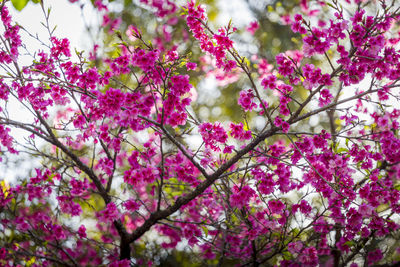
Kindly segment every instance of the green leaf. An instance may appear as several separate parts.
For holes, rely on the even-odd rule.
[[[18,9],[16,10],[21,11],[27,4],[29,0],[11,0],[12,3],[15,9]]]
[[[336,8],[333,4],[329,3],[325,3],[330,7],[336,9]]]
[[[249,68],[250,66],[250,61],[245,57],[243,57],[243,61]]]
[[[336,153],[339,154],[341,154],[343,152],[348,152],[348,149],[343,147],[342,147],[338,149],[337,149]]]
[[[203,231],[206,236],[208,236],[208,228],[206,226],[202,226]]]
[[[354,246],[356,243],[352,240],[345,242],[346,245],[350,247]]]
[[[32,0],[33,3],[37,4],[41,2],[41,0]]]
[[[56,175],[57,174],[52,174],[48,177],[47,181],[50,182],[51,182]]]

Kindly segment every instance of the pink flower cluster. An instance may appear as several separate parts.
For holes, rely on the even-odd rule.
[[[167,16],[176,12],[177,8],[176,3],[175,5],[174,1],[166,0],[140,0],[140,2],[150,6],[150,7],[154,8],[156,12],[155,11],[156,16],[161,17],[161,18]]]
[[[255,102],[254,95],[251,88],[247,90],[241,91],[239,96],[238,103],[243,109],[245,111],[250,111],[254,109],[257,105]]]
[[[69,47],[69,40],[65,38],[64,38],[61,40],[57,39],[56,37],[52,37],[51,39],[53,46],[51,49],[51,57],[56,58],[60,57],[61,53],[62,54],[67,57],[71,57],[71,55]]]
[[[199,126],[199,131],[201,135],[206,146],[206,147],[210,148],[215,151],[220,151],[218,144],[223,144],[227,141],[228,137],[228,136],[224,128],[218,123],[210,124],[212,123],[206,122],[208,123],[204,123]]]
[[[0,78],[0,99],[6,109],[10,97],[16,99],[34,115],[32,122],[14,121],[8,110],[0,110],[0,142],[4,153],[16,153],[24,148],[12,138],[11,128],[15,127],[28,132],[30,136],[26,145],[43,158],[43,167],[35,169],[33,177],[11,185],[2,181],[0,191],[0,246],[0,264],[16,265],[28,262],[34,254],[38,265],[51,266],[50,260],[66,265],[129,266],[133,248],[144,245],[143,235],[152,230],[163,237],[158,245],[163,252],[174,254],[176,248],[184,244],[197,253],[207,266],[219,258],[246,265],[314,266],[333,263],[336,259],[343,265],[359,261],[368,264],[381,264],[395,254],[378,248],[399,232],[400,226],[396,217],[400,212],[400,194],[399,187],[400,165],[399,111],[394,104],[400,99],[397,91],[400,72],[400,53],[397,44],[400,12],[390,13],[393,8],[375,5],[380,11],[373,17],[359,7],[374,2],[352,1],[359,4],[351,16],[334,4],[323,6],[332,9],[335,17],[328,20],[311,8],[325,3],[301,1],[303,15],[296,14],[290,28],[303,36],[303,49],[277,54],[275,64],[254,54],[248,67],[234,48],[231,36],[235,29],[229,25],[214,32],[209,27],[203,7],[190,0],[184,9],[187,24],[206,56],[202,56],[198,74],[195,59],[181,53],[186,44],[176,45],[172,39],[181,28],[178,18],[171,16],[166,24],[157,26],[162,35],[151,45],[143,39],[148,34],[132,26],[127,33],[134,45],[122,45],[103,59],[99,49],[94,57],[99,63],[94,67],[85,61],[73,62],[68,40],[53,36],[43,51],[36,51],[32,65],[25,66],[17,60],[21,44],[18,26],[13,26],[6,6],[1,9],[1,19],[4,26],[3,42],[0,49],[0,66],[9,72]],[[230,82],[247,78],[254,89],[240,89],[238,104],[246,114],[246,127],[241,123],[199,122],[190,105],[196,98],[191,81],[208,76],[207,66],[212,66],[212,56],[218,68],[213,74]],[[174,2],[167,0],[141,0],[156,11],[159,20],[179,10]],[[104,24],[113,29],[121,19],[110,14],[101,0],[94,4],[104,14]],[[135,265],[153,264],[153,251],[135,251]],[[66,217],[95,220],[94,226],[80,221],[79,228],[64,224]],[[347,92],[367,77],[371,77],[371,84],[348,97]],[[194,149],[186,141],[201,134],[203,143]],[[316,127],[307,121],[316,114],[322,123]],[[249,130],[262,114],[266,123]],[[253,35],[260,25],[254,21],[247,29]],[[49,144],[43,149],[36,146],[35,137]],[[257,78],[266,90],[257,91]],[[227,145],[228,135],[233,139],[234,145]],[[315,132],[321,126],[331,129]],[[323,116],[328,111],[334,120]],[[250,83],[237,83],[245,88]],[[58,109],[54,120],[51,112]],[[289,14],[283,20],[291,22]]]
[[[217,34],[214,34],[212,38],[207,34],[203,27],[202,23],[206,23],[206,18],[205,11],[204,7],[200,5],[196,6],[194,0],[190,0],[186,6],[188,14],[186,19],[187,23],[195,38],[200,41],[200,46],[202,50],[209,53],[214,56],[217,62],[217,67],[224,69],[225,72],[229,72],[236,67],[236,62],[232,60],[228,60],[226,57],[226,53],[232,48],[233,42],[229,36],[232,32],[229,31],[232,29],[220,28]]]
[[[20,27],[17,25],[12,25],[11,22],[12,22],[11,17],[7,8],[5,5],[2,5],[1,16],[1,20],[5,29],[3,35],[5,39],[8,46],[7,48],[2,48],[0,51],[0,62],[3,63],[9,64],[13,61],[16,61],[19,55],[18,49],[22,43],[19,33]],[[8,49],[9,53],[6,52]]]
[[[305,64],[302,69],[305,80],[303,84],[306,89],[311,90],[316,87],[321,85],[324,86],[329,86],[333,84],[329,74],[322,74],[320,68],[318,68],[311,64]]]
[[[237,124],[231,123],[230,126],[231,131],[230,132],[231,136],[239,140],[247,140],[252,138],[252,135],[250,130],[245,131],[242,123]]]
[[[234,188],[234,192],[230,197],[230,203],[233,207],[242,208],[242,207],[247,205],[251,200],[251,198],[255,195],[255,191],[250,187],[246,185],[242,188]]]

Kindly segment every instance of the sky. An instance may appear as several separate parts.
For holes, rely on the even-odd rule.
[[[44,0],[44,5],[46,9],[50,7],[51,9],[49,21],[51,27],[57,26],[54,34],[59,37],[65,38],[66,36],[70,40],[71,46],[83,50],[83,49],[87,50],[87,41],[84,37],[84,29],[85,25],[80,6],[77,4],[72,4],[66,0]],[[47,31],[40,22],[45,22],[44,15],[40,5],[29,2],[27,6],[20,12],[12,8],[10,10],[14,20],[25,27],[30,33],[38,33],[43,38],[48,37]],[[87,3],[84,7],[85,20],[90,20],[93,16],[93,11],[90,5],[90,1],[86,1]],[[36,43],[32,41],[32,46]]]
[[[80,6],[76,4],[72,4],[65,0],[44,0],[44,6],[46,11],[51,8],[49,19],[49,24],[51,28],[57,26],[53,34],[60,38],[68,38],[70,41],[71,53],[75,48],[79,51],[83,50],[88,51],[91,47],[91,43],[87,37],[85,40],[85,25]],[[13,19],[13,21],[24,27],[26,31],[33,35],[38,34],[40,40],[48,40],[49,34],[47,30],[41,23],[45,23],[45,17],[40,5],[29,2],[27,6],[20,12],[14,9],[10,3],[9,10]],[[4,179],[8,182],[15,182],[17,177],[25,176],[27,172],[32,171],[32,166],[36,165],[40,162],[29,156],[24,160],[26,155],[18,155],[9,157],[0,163],[0,170],[2,174],[0,180]],[[7,108],[11,119],[23,122],[31,122],[34,117],[23,109],[18,101],[10,99]],[[24,45],[26,44],[30,53],[43,49],[38,41],[31,37],[25,31],[20,31]],[[30,134],[12,127],[10,135],[20,143],[25,143],[24,139]],[[94,14],[89,0],[88,3],[83,10],[86,20],[94,19]],[[21,55],[18,62],[24,65],[28,65],[32,64],[32,57]],[[36,140],[37,144],[41,144],[40,140]],[[17,162],[12,162],[17,159],[21,160]]]

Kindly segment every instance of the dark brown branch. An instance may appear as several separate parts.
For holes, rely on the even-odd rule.
[[[110,203],[112,201],[106,190],[97,176],[93,171],[93,170],[86,165],[71,151],[63,144],[62,144],[54,134],[51,128],[37,110],[36,113],[37,117],[41,123],[46,129],[48,133],[52,143],[59,148],[74,161],[78,168],[88,175],[96,187],[106,204]],[[119,219],[113,222],[116,228],[121,239],[120,244],[120,258],[125,259],[130,258],[130,248],[128,240],[128,234],[125,228]]]

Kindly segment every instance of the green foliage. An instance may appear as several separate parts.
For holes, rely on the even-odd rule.
[[[26,6],[29,1],[30,0],[11,0],[12,3],[15,9],[18,9],[16,10],[20,11]]]
[[[33,2],[35,4],[41,3],[42,0],[11,0],[12,5],[13,5],[16,10],[21,11],[25,8],[29,1]]]
[[[35,4],[38,4],[42,2],[42,0],[11,0],[11,2],[14,8],[19,11],[23,11],[21,10],[24,9],[28,3],[30,1]]]

